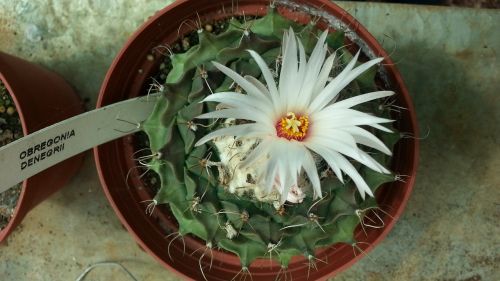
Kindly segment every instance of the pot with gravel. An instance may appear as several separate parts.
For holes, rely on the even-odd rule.
[[[60,77],[54,73],[34,64],[13,56],[0,52],[0,146],[3,146],[33,132],[83,112],[82,103],[71,87]],[[78,170],[83,160],[83,155],[78,155],[54,166],[30,178],[0,194],[0,242],[4,241],[31,209],[64,186]],[[1,169],[8,169],[11,167],[1,167]],[[12,168],[13,172],[18,169]]]
[[[13,100],[1,80],[0,83],[0,146],[3,146],[23,136],[22,128],[17,110],[16,109]],[[14,209],[17,204],[21,190],[21,183],[4,192],[0,193],[0,230],[5,228],[14,214]]]
[[[159,92],[158,104],[149,119],[140,125],[144,132],[95,148],[95,154],[101,180],[107,196],[122,222],[135,237],[140,245],[170,269],[192,279],[225,280],[240,278],[314,280],[327,278],[356,261],[386,235],[403,209],[413,185],[417,160],[416,121],[410,98],[400,76],[386,53],[369,33],[347,13],[328,1],[237,1],[179,1],[159,13],[145,24],[127,44],[115,60],[102,87],[98,107],[129,97]]]

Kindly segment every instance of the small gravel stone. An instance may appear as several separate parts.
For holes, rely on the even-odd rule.
[[[9,115],[13,115],[16,111],[14,107],[11,106],[7,108],[6,113]]]
[[[188,50],[190,47],[190,45],[189,38],[183,38],[182,42],[182,46],[184,50]]]

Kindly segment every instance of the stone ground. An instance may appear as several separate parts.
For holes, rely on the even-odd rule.
[[[414,99],[422,134],[427,136],[421,143],[420,166],[416,186],[403,216],[386,239],[364,259],[337,276],[335,280],[500,280],[500,172],[500,102],[498,92],[500,82],[498,54],[500,50],[499,10],[491,10],[370,3],[340,3],[353,15],[391,52]],[[178,280],[175,276],[138,248],[130,235],[123,229],[101,190],[92,156],[88,152],[84,167],[67,187],[34,209],[0,249],[0,280],[73,280],[90,264],[102,261],[120,261],[140,280]],[[93,0],[63,1],[0,0],[0,50],[13,54],[40,64],[62,75],[77,89],[80,96],[88,101],[88,108],[93,108],[101,82],[112,60],[127,38],[148,17],[171,1]],[[95,269],[86,280],[128,280],[120,269],[110,266]]]

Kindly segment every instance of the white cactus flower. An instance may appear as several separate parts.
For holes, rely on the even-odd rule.
[[[252,76],[243,77],[226,66],[213,62],[218,69],[237,83],[247,93],[225,92],[215,93],[205,98],[202,102],[218,102],[224,104],[223,109],[203,114],[196,118],[233,118],[241,120],[251,121],[216,130],[202,137],[195,145],[199,145],[221,136],[233,136],[239,138],[257,138],[261,142],[240,165],[244,167],[265,160],[259,169],[259,181],[269,193],[274,189],[281,191],[282,204],[285,201],[292,187],[297,186],[298,178],[303,170],[307,175],[313,188],[315,198],[322,197],[319,174],[312,153],[316,153],[326,161],[339,180],[343,182],[342,171],[353,180],[363,199],[366,194],[373,196],[372,191],[346,156],[378,172],[389,173],[389,171],[357,146],[358,143],[378,150],[391,156],[391,150],[374,135],[359,126],[368,126],[385,131],[391,131],[379,124],[394,121],[355,110],[350,107],[369,101],[393,95],[393,91],[380,91],[368,93],[337,101],[338,93],[357,77],[374,65],[382,61],[382,58],[374,59],[355,67],[359,52],[341,73],[328,82],[335,59],[335,53],[326,58],[328,48],[325,43],[327,31],[322,34],[308,60],[301,42],[291,29],[283,36],[282,64],[277,85],[268,66],[260,55],[250,49],[249,52],[260,68],[267,86]]]

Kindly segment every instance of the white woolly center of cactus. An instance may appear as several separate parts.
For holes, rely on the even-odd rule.
[[[265,167],[267,159],[263,158],[253,165],[242,168],[240,164],[254,148],[259,143],[259,139],[255,138],[246,138],[238,140],[231,136],[224,136],[212,139],[219,153],[220,162],[222,167],[220,174],[220,181],[222,185],[226,187],[229,192],[239,196],[250,195],[257,200],[263,202],[279,202],[281,197],[281,192],[278,178],[276,178],[276,183],[268,194],[259,177],[259,168]],[[310,183],[306,180],[304,175],[301,175],[298,180],[297,185],[292,186],[285,199],[291,203],[301,203],[305,197],[304,190],[311,189]]]

